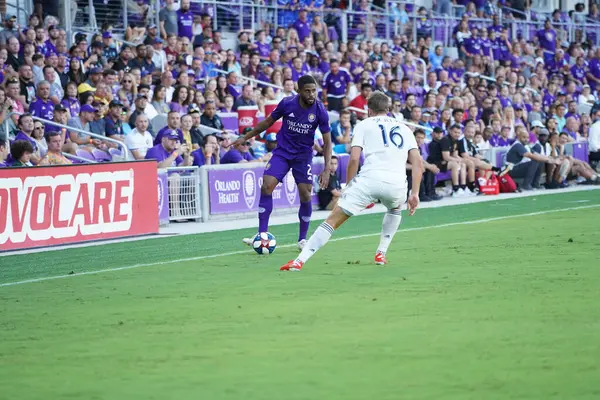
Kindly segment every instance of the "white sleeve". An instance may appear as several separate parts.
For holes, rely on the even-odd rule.
[[[594,152],[600,151],[600,121],[598,121],[591,125],[589,132],[588,143],[589,141],[589,151]]]
[[[414,134],[410,128],[403,124],[402,127],[402,135],[405,141],[405,145],[407,153],[411,150],[414,149],[418,149],[418,147]]]
[[[351,147],[359,147],[364,148],[364,129],[365,123],[364,121],[360,121],[354,128],[352,140]]]

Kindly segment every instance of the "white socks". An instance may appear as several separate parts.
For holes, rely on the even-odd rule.
[[[382,224],[382,231],[378,251],[384,254],[386,253],[391,242],[398,229],[401,222],[401,210],[389,210],[384,216]]]
[[[322,247],[327,243],[334,231],[334,228],[330,226],[327,222],[323,222],[316,230],[305,245],[302,251],[296,260],[304,263],[318,251]]]

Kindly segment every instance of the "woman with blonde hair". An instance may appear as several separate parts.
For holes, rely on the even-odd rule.
[[[515,138],[515,112],[513,107],[512,106],[508,106],[503,109],[502,114],[501,125],[510,128],[509,136],[510,140]]]
[[[137,96],[137,83],[135,77],[130,73],[125,73],[122,78],[120,82],[120,88],[117,93],[118,98],[125,107],[130,108],[134,103],[135,99]]]
[[[289,28],[286,37],[285,44],[286,48],[295,47],[299,47],[301,43],[300,42],[299,37],[297,31],[293,28]]]

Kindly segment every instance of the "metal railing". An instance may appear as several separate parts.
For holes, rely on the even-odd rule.
[[[188,167],[171,167],[167,169],[169,216],[169,221],[180,220],[190,220],[188,219],[200,220],[202,216],[201,201],[201,189],[200,168],[195,166]]]
[[[239,78],[243,80],[255,83],[260,85],[267,86],[283,90],[283,87],[272,83],[259,80],[258,80],[254,78],[244,76],[240,74],[238,77]],[[226,71],[221,69],[213,68],[212,67],[212,71],[215,71],[221,74],[227,75],[229,72]]]
[[[80,133],[91,137],[96,139],[113,143],[121,147],[125,161],[129,161],[129,150],[125,144],[121,141],[76,128],[61,124],[57,122],[52,121],[35,116],[31,116],[34,121],[39,121],[45,124],[53,125],[54,126],[65,129],[68,131]],[[9,126],[9,117],[13,115],[21,116],[24,113],[14,112],[14,111],[6,115],[4,123],[5,125],[5,130],[7,135],[6,140],[8,146],[9,144],[8,134]]]

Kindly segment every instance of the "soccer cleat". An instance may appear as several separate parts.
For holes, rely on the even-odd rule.
[[[284,266],[280,267],[280,271],[299,271],[302,269],[303,263],[300,261],[292,260],[285,264]]]
[[[385,253],[378,251],[375,256],[374,260],[376,265],[385,265],[387,264],[387,260],[385,256]]]
[[[243,237],[242,242],[245,244],[249,246],[252,246],[253,242],[253,239],[251,238],[244,238]]]
[[[307,240],[305,239],[303,239],[299,241],[297,245],[299,250],[302,251],[304,247],[307,242]]]

